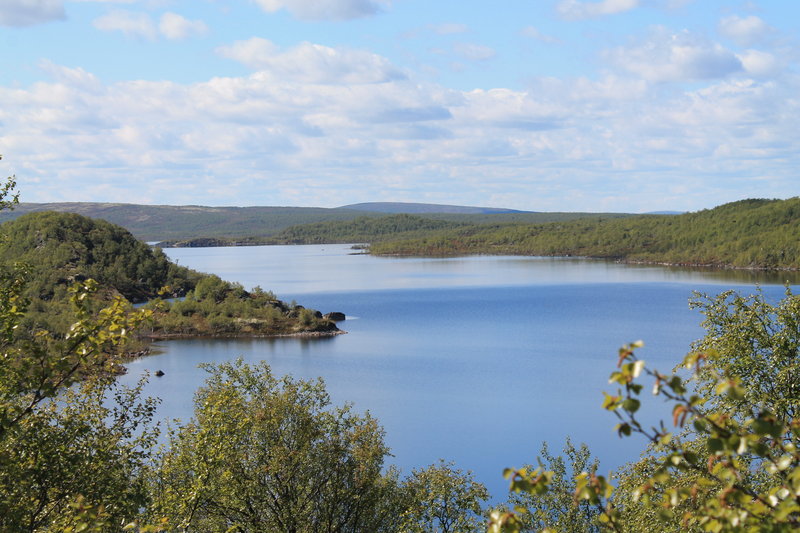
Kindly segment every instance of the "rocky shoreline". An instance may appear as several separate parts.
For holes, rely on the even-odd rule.
[[[170,333],[158,334],[155,333],[142,336],[151,341],[170,340],[200,338],[201,339],[222,339],[245,338],[257,338],[261,339],[272,338],[316,338],[331,337],[349,333],[346,331],[337,329],[329,331],[305,331],[285,333],[265,334],[254,334],[250,333],[244,334],[233,333],[217,334]]]

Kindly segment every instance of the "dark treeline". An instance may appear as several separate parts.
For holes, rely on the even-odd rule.
[[[351,220],[323,222],[291,226],[271,236],[255,236],[225,239],[221,238],[199,238],[175,241],[165,241],[158,244],[163,247],[243,246],[254,245],[356,243],[378,242],[385,239],[412,238],[422,237],[436,231],[466,227],[470,223],[429,218],[415,215],[402,214],[383,216],[361,216]]]
[[[800,269],[800,198],[786,200],[744,200],[697,212],[679,215],[648,215],[611,219],[584,219],[545,224],[501,224],[472,226],[433,232],[419,238],[376,241],[371,247],[372,253],[410,255],[504,254],[557,256],[581,256],[643,262],[767,269]]]
[[[307,244],[375,242],[390,238],[405,237],[412,238],[424,235],[432,231],[448,230],[466,226],[466,222],[454,222],[446,220],[437,220],[406,214],[397,214],[378,218],[370,217],[360,217],[353,220],[310,224],[287,228],[274,237],[277,242],[292,244]]]
[[[51,211],[75,213],[97,219],[101,219],[124,227],[139,239],[146,241],[185,241],[204,240],[206,245],[229,245],[239,243],[265,242],[283,230],[292,226],[323,222],[346,221],[361,217],[383,217],[390,213],[380,210],[380,206],[389,204],[375,204],[377,211],[341,208],[293,207],[261,206],[233,207],[150,205],[80,202],[58,203],[21,203],[12,211],[0,211],[0,223],[34,212]],[[513,212],[485,213],[434,212],[439,206],[419,204],[426,209],[417,213],[405,212],[438,220],[476,224],[499,222],[539,223],[594,216],[586,213],[556,213]],[[609,214],[604,216],[628,216],[621,214]]]

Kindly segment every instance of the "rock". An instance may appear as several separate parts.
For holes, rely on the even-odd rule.
[[[323,318],[334,321],[335,322],[341,321],[345,321],[346,320],[346,316],[344,313],[340,312],[329,312],[323,316]]]

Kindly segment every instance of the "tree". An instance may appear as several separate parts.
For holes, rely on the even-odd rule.
[[[485,522],[483,503],[490,497],[484,485],[473,480],[472,472],[463,472],[450,463],[438,462],[423,469],[414,470],[409,478],[405,480],[403,487],[406,493],[407,507],[402,516],[401,531],[412,533],[435,532],[447,533],[480,531],[484,528]]]
[[[111,530],[118,529],[138,516],[140,508],[147,503],[147,488],[145,478],[150,453],[158,433],[150,424],[156,402],[152,399],[140,401],[140,387],[128,390],[117,387],[111,379],[93,379],[84,381],[58,395],[58,401],[47,401],[13,426],[0,442],[0,528],[4,531],[31,531],[48,530],[58,523],[63,525],[71,520],[77,521],[75,504],[79,503],[82,508],[92,507],[102,511],[102,522]]]
[[[576,486],[575,477],[582,472],[596,472],[599,462],[592,457],[587,445],[583,444],[577,449],[568,437],[560,456],[554,456],[550,452],[546,442],[542,444],[539,458],[537,458],[538,468],[552,473],[547,492],[543,494],[532,494],[523,490],[509,493],[508,507],[517,510],[521,531],[538,531],[548,528],[564,533],[593,533],[599,531],[598,510],[586,501],[575,500],[574,495]],[[533,471],[535,467],[526,465],[525,471]]]
[[[123,298],[115,298],[99,311],[91,300],[98,286],[90,279],[70,289],[74,323],[68,331],[22,330],[30,302],[25,294],[30,269],[26,264],[0,264],[0,527],[3,531],[80,530],[117,530],[137,515],[146,498],[142,476],[156,432],[148,427],[154,405],[153,401],[138,401],[138,390],[115,389],[110,378],[119,361],[119,349],[129,333],[146,318],[147,312],[134,312]],[[12,178],[0,190],[0,208],[11,207],[18,200],[16,195],[8,200],[15,184]],[[113,389],[115,402],[107,403],[106,398]]]
[[[800,528],[800,420],[796,417],[800,401],[797,394],[800,337],[798,297],[787,290],[786,298],[773,307],[760,294],[745,298],[727,292],[715,298],[697,297],[693,303],[704,311],[707,334],[684,359],[678,372],[664,373],[651,369],[635,354],[642,342],[633,343],[620,349],[618,370],[611,374],[611,381],[621,388],[614,394],[606,394],[603,406],[619,418],[617,429],[621,437],[637,434],[646,438],[653,448],[647,457],[622,472],[641,482],[626,485],[616,494],[613,485],[603,477],[587,471],[577,476],[575,497],[596,507],[604,527],[616,531],[634,531],[647,528],[713,531],[794,531]],[[646,428],[637,418],[643,386],[639,380],[643,375],[653,379],[653,393],[673,403],[671,431],[663,421],[658,427]],[[535,495],[549,492],[553,473],[539,469],[532,471],[508,471],[512,489]],[[496,511],[492,516],[491,531],[520,531],[521,519],[514,513]]]
[[[303,532],[393,531],[398,510],[392,504],[397,485],[396,474],[381,475],[381,469],[388,450],[383,441],[383,431],[371,416],[354,414],[349,406],[333,407],[321,381],[294,380],[290,377],[274,378],[265,362],[253,367],[237,361],[218,365],[204,365],[210,376],[196,395],[194,420],[174,431],[168,448],[158,466],[153,483],[154,503],[150,512],[155,517],[167,517],[173,528],[197,531],[270,531]]]

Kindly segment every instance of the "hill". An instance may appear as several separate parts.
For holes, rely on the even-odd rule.
[[[101,219],[124,227],[140,240],[149,241],[188,239],[200,237],[209,238],[237,238],[255,235],[268,236],[294,225],[333,220],[347,220],[366,215],[363,211],[336,209],[296,207],[218,207],[196,206],[145,205],[112,203],[21,203],[12,211],[0,211],[0,222],[12,220],[29,213],[47,211],[74,213],[97,219]]]
[[[487,214],[510,213],[521,213],[526,212],[511,209],[478,207],[420,203],[388,202],[367,202],[342,206],[341,209],[364,211],[394,214],[424,214],[437,213],[460,214]]]
[[[69,303],[69,288],[77,282],[94,279],[100,287],[94,296],[97,310],[118,294],[131,302],[149,301],[154,319],[147,334],[157,337],[212,335],[241,336],[313,333],[336,333],[336,325],[315,311],[281,302],[272,293],[256,288],[248,292],[239,284],[224,281],[213,275],[202,274],[172,263],[160,250],[149,247],[123,228],[102,220],[97,220],[73,213],[39,212],[25,215],[0,225],[0,267],[11,269],[15,265],[24,264],[26,283],[24,295],[29,304],[24,328],[32,334],[43,328],[56,337],[64,337],[73,319]],[[168,296],[183,298],[175,301],[159,299],[165,291]]]
[[[97,220],[73,213],[38,212],[28,214],[0,226],[3,239],[0,243],[0,259],[3,263],[20,262],[27,264],[32,272],[28,293],[29,297],[51,300],[65,298],[67,287],[74,282],[92,278],[104,287],[111,288],[132,302],[141,302],[157,296],[161,287],[170,286],[173,296],[184,296],[203,275],[172,263],[160,250],[150,248],[123,228],[102,220]]]
[[[273,238],[287,228],[300,225],[353,220],[362,217],[383,217],[387,213],[345,208],[285,207],[256,206],[252,207],[227,207],[148,205],[113,203],[21,203],[12,211],[0,211],[0,223],[34,212],[49,211],[75,213],[97,219],[102,219],[125,228],[137,238],[146,241],[167,241],[174,242],[199,240],[216,245],[239,243],[251,244],[281,242]],[[425,214],[425,218],[475,224],[497,222],[520,222],[535,223],[578,218],[599,215],[584,213],[539,213],[505,210],[501,212],[479,212],[482,208],[463,208],[477,212],[431,212]],[[364,205],[432,205],[428,204],[359,204]],[[601,216],[626,216],[617,214]]]
[[[371,252],[379,254],[432,255],[476,254],[502,254],[597,257],[634,262],[647,262],[685,265],[766,269],[800,269],[800,197],[787,200],[750,199],[723,205],[713,209],[678,215],[643,215],[612,219],[588,218],[544,224],[479,225],[430,233],[422,238],[379,242],[371,247]]]

